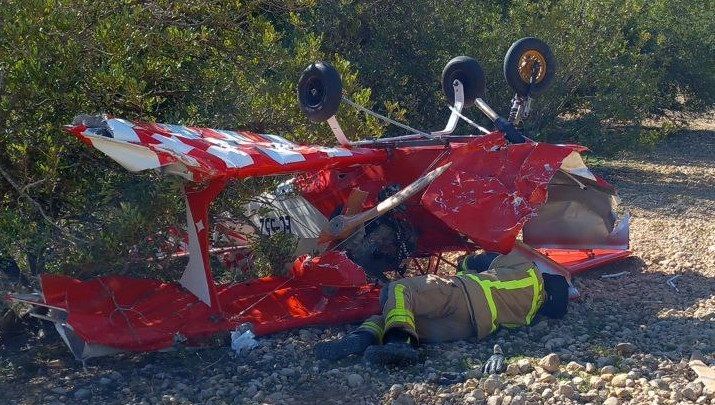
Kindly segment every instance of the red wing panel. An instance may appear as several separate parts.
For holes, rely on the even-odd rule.
[[[503,146],[496,143],[489,135],[455,150],[447,160],[453,162],[452,166],[429,186],[421,200],[422,204],[451,228],[468,237],[484,249],[506,253],[510,251],[520,230],[526,222],[546,200],[548,183],[559,168],[564,158],[573,152],[573,148],[546,144],[528,143]]]
[[[102,126],[89,128],[83,125],[67,126],[67,130],[87,144],[95,147],[131,171],[161,168],[170,168],[172,172],[195,181],[201,181],[211,178],[224,177],[241,178],[311,171],[334,167],[344,167],[361,164],[382,162],[386,156],[385,151],[361,148],[350,149],[339,147],[305,146],[295,144],[281,137],[274,135],[163,124],[135,122],[119,119],[107,119],[102,122]]]
[[[537,249],[543,254],[565,267],[573,275],[621,260],[631,255],[631,251],[627,250],[604,249],[582,250],[548,249]]]
[[[379,312],[379,288],[367,284],[357,285],[365,277],[356,273],[355,264],[338,253],[322,262],[322,258],[311,259],[307,275],[299,271],[294,279],[276,277],[217,287],[224,318],[220,319],[211,313],[210,308],[177,284],[151,280],[112,276],[83,281],[56,275],[43,275],[41,279],[43,295],[47,304],[67,310],[69,324],[84,341],[130,351],[152,351],[171,347],[178,336],[186,338],[189,345],[200,345],[215,335],[228,332],[244,322],[253,322],[257,335],[264,335],[312,325],[357,322]],[[563,265],[573,274],[627,257],[630,251],[570,251],[546,249],[541,252]],[[320,269],[326,269],[325,278],[321,278]],[[332,285],[331,290],[324,290],[322,285]]]
[[[245,322],[252,322],[257,334],[263,335],[312,325],[357,322],[379,312],[379,288],[365,283],[365,274],[341,253],[335,253],[324,258],[309,259],[305,267],[300,260],[293,278],[270,277],[232,285],[217,286],[217,296],[223,311],[221,315],[212,313],[211,309],[192,294],[175,283],[165,283],[155,280],[110,276],[84,281],[75,280],[65,276],[43,275],[41,281],[46,303],[64,309],[68,312],[67,320],[77,335],[87,342],[125,350],[138,351],[160,350],[171,347],[178,336],[186,338],[188,345],[199,345],[218,334],[225,333]],[[332,286],[326,291],[322,286]]]

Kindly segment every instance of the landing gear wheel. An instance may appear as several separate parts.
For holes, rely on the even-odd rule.
[[[531,37],[527,37],[514,42],[505,55],[503,70],[506,81],[519,96],[526,96],[528,91],[529,96],[537,96],[543,93],[550,85],[556,69],[556,62],[552,52],[547,44],[537,38]],[[529,88],[531,78],[534,73],[534,81]]]
[[[308,117],[312,122],[320,122],[325,121],[337,113],[342,97],[342,81],[340,76],[336,69],[326,62],[317,62],[305,68],[299,80],[297,92],[299,104],[301,109]]]
[[[458,80],[462,83],[464,94],[464,108],[473,105],[476,99],[484,97],[486,84],[485,77],[483,70],[476,59],[466,56],[458,56],[449,61],[442,71],[442,87],[449,104],[453,106],[455,98],[453,84],[454,80]]]

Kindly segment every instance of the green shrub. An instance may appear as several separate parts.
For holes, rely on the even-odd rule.
[[[322,31],[327,48],[350,59],[360,72],[363,83],[372,88],[378,106],[387,101],[398,101],[406,110],[406,118],[417,127],[438,128],[448,115],[440,89],[439,75],[443,66],[453,56],[464,54],[477,57],[487,73],[487,101],[503,115],[507,115],[511,94],[501,73],[504,54],[512,42],[524,36],[537,36],[551,45],[559,65],[552,89],[536,100],[534,114],[526,127],[539,139],[568,138],[607,152],[610,142],[604,129],[615,124],[638,126],[644,118],[668,108],[683,108],[676,101],[679,96],[685,99],[689,108],[709,108],[715,96],[714,45],[713,2],[628,0],[474,1],[437,2],[430,0],[386,0],[367,3],[357,0],[345,0],[337,2],[322,2],[315,8],[307,10],[315,28]],[[568,134],[559,131],[566,121],[581,120],[587,131]]]
[[[13,256],[29,272],[57,271],[86,276],[113,271],[130,271],[135,257],[147,252],[135,250],[137,242],[170,224],[181,223],[183,207],[175,181],[159,181],[154,173],[130,174],[95,151],[90,150],[60,129],[80,113],[104,113],[125,118],[281,133],[297,141],[324,142],[331,136],[328,128],[310,123],[300,112],[295,102],[295,83],[302,69],[314,60],[328,58],[343,74],[346,92],[359,102],[370,105],[370,90],[359,86],[356,73],[345,58],[321,52],[321,37],[313,33],[298,34],[292,27],[303,23],[290,11],[306,5],[300,1],[286,3],[256,0],[243,2],[201,1],[100,2],[81,0],[8,0],[0,9],[0,168],[4,172],[0,185],[0,256]],[[339,113],[345,128],[359,137],[382,132],[382,125],[345,108]]]

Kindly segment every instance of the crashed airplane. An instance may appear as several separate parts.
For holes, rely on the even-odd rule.
[[[538,143],[525,136],[521,128],[535,98],[547,88],[555,72],[555,60],[547,45],[533,37],[516,41],[504,58],[504,76],[515,92],[509,118],[500,117],[484,100],[485,76],[477,60],[463,56],[452,59],[442,71],[442,85],[451,113],[444,129],[432,132],[418,130],[361,107],[343,95],[340,75],[328,63],[316,63],[306,68],[297,86],[300,107],[313,122],[327,122],[337,139],[338,146],[299,145],[279,136],[249,132],[130,121],[118,118],[80,116],[66,131],[133,172],[152,170],[184,179],[188,265],[177,283],[110,275],[83,281],[49,273],[41,277],[42,294],[9,296],[14,300],[45,308],[35,315],[52,322],[75,356],[80,360],[123,351],[148,351],[170,349],[176,345],[201,346],[249,322],[258,336],[312,325],[357,322],[379,312],[380,281],[405,275],[406,265],[424,274],[452,264],[447,254],[481,249],[505,253],[517,248],[545,268],[570,280],[572,275],[629,256],[629,217],[616,214],[617,197],[613,186],[589,171],[580,155],[588,150],[582,146]],[[295,173],[294,178],[246,209],[254,227],[243,227],[234,241],[247,240],[240,232],[289,232],[298,238],[295,261],[285,277],[272,276],[234,284],[217,284],[212,278],[209,207],[230,180]],[[343,131],[335,115],[342,103],[410,131],[404,136],[352,141]],[[494,130],[482,127],[463,114],[473,105],[490,119]],[[454,135],[459,121],[467,122],[478,134]]]

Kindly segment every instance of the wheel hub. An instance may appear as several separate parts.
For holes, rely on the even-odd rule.
[[[519,75],[522,80],[527,83],[531,82],[532,72],[536,63],[538,63],[538,67],[534,83],[539,83],[546,75],[546,69],[547,69],[545,57],[539,52],[535,50],[528,50],[522,54],[519,60],[518,69]]]
[[[322,103],[325,93],[324,87],[319,79],[313,78],[307,83],[306,88],[307,90],[305,100],[307,105],[312,108],[317,108]]]

